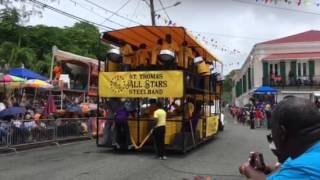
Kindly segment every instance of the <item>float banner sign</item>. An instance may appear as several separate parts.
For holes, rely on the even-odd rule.
[[[114,97],[145,98],[147,97],[152,98],[157,98],[166,97],[179,98],[183,97],[183,71],[132,71],[130,72],[100,72],[99,77],[99,97],[106,97],[110,98]]]

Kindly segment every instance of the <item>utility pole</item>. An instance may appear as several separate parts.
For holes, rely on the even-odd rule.
[[[150,8],[151,14],[152,26],[155,26],[156,25],[155,16],[154,1],[155,0],[150,0]]]

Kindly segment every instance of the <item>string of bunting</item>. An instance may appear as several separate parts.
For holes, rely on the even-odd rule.
[[[189,31],[195,36],[195,38],[201,41],[206,45],[213,49],[218,50],[229,55],[240,55],[242,52],[240,50],[227,47],[227,46],[221,44],[219,41],[212,37],[209,37],[198,32],[193,31]],[[157,21],[161,20],[165,25],[172,26],[177,26],[177,23],[174,22],[166,17],[161,15],[162,14],[156,14],[156,16],[155,17],[159,20]]]
[[[224,45],[220,44],[220,42],[214,38],[201,34],[200,32],[190,31],[195,37],[197,39],[201,41],[206,45],[213,49],[217,50],[229,55],[240,55],[243,53],[239,50],[230,48]],[[177,23],[176,23],[164,16],[160,14],[156,14],[155,16],[158,21],[161,20],[165,25],[172,26],[177,26]],[[239,60],[238,62],[228,63],[230,64],[224,64],[225,67],[230,67],[228,68],[234,67],[238,67],[240,64]],[[81,4],[73,0],[69,0],[72,2],[73,2],[76,7],[81,5]],[[88,7],[92,12],[96,13],[94,7]],[[124,16],[129,17],[129,15],[128,14],[124,14]],[[139,16],[135,15],[134,18],[139,18]]]
[[[217,50],[224,53],[228,55],[235,56],[246,55],[246,54],[237,49],[226,47],[228,46],[223,45],[216,39],[212,37],[206,36],[208,35],[203,35],[202,33],[193,31],[188,31],[191,33],[195,36],[195,38],[201,41],[206,45],[211,48],[215,50]],[[177,26],[177,23],[173,22],[173,21],[168,19],[167,17],[160,14],[156,14],[155,18],[156,17],[158,21],[160,21],[166,25],[171,26]],[[226,69],[230,69],[239,68],[239,67],[241,64],[240,60],[235,62],[227,63],[223,64]]]
[[[160,19],[167,25],[172,26],[176,26],[177,24],[171,20],[166,17],[161,15],[162,14],[155,14],[155,16],[159,21]]]
[[[320,0],[254,0],[258,3],[270,4],[274,4],[276,5],[281,3],[282,4],[294,5],[299,6],[313,6],[320,7]]]

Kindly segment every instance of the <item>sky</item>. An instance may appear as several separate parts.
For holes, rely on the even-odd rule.
[[[285,3],[284,0],[268,0],[268,4],[263,0],[162,0],[164,7],[170,6],[174,4],[178,1],[182,1],[180,5],[166,9],[166,11],[161,10],[156,12],[162,16],[156,19],[158,25],[165,25],[166,12],[172,21],[178,26],[183,26],[197,36],[200,34],[199,38],[224,64],[224,75],[233,69],[240,68],[247,57],[253,46],[257,43],[299,33],[310,30],[320,30],[320,0],[302,0],[302,2],[298,7],[297,0],[291,0],[291,4]],[[37,0],[48,4],[56,8],[87,20],[117,29],[125,27],[138,25],[125,19],[131,19],[142,24],[151,25],[149,5],[142,0],[89,0],[108,10],[115,11],[124,18],[113,15],[109,12],[93,5],[84,0],[58,0],[58,2],[51,2],[51,0]],[[44,25],[61,27],[68,26],[72,26],[76,21],[52,11],[44,8],[42,16],[32,16],[27,25],[46,24]],[[161,8],[160,0],[154,0],[156,10]],[[214,47],[210,42],[214,42],[218,47]],[[231,53],[231,51],[239,51],[236,53]],[[104,20],[108,17],[111,21]],[[101,29],[101,31],[106,31],[106,29]],[[210,41],[206,45],[205,41]],[[124,4],[125,6],[119,10]]]

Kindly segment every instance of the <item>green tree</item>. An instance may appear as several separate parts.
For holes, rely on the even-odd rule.
[[[0,59],[1,59],[7,64],[9,64],[10,60],[12,60],[14,55],[14,52],[17,47],[17,45],[15,43],[6,41],[1,44],[0,45]]]
[[[42,16],[42,11],[44,8],[34,3],[30,3],[30,1],[26,0],[0,0],[0,5],[4,7],[3,9],[6,10],[11,9],[15,9],[19,15],[19,21],[23,23],[24,22],[28,22],[30,19],[30,17],[35,15]],[[50,0],[50,3],[56,2],[59,0]],[[28,3],[28,5],[25,4]],[[46,3],[48,3],[47,1]]]
[[[234,76],[235,72],[236,71],[231,71],[227,76],[226,74],[225,78],[223,86],[223,101],[227,103],[231,103],[232,99],[232,94],[233,82],[232,77]]]
[[[100,39],[100,34],[98,28],[87,23],[80,22],[71,27],[60,28],[56,27],[48,27],[43,25],[31,26],[25,26],[19,25],[19,20],[20,16],[18,11],[14,9],[4,9],[0,15],[0,62],[4,62],[12,67],[20,67],[23,62],[25,67],[47,75],[49,74],[52,55],[52,48],[55,44],[60,49],[84,56],[95,58],[100,57],[108,50],[108,46],[101,44]]]

